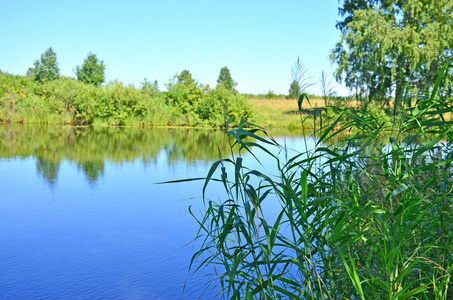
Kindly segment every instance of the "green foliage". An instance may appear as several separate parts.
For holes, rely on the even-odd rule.
[[[173,106],[176,112],[181,115],[186,114],[193,111],[197,104],[200,100],[205,92],[207,91],[207,87],[200,85],[197,81],[192,78],[192,76],[188,70],[183,70],[180,74],[175,75],[173,80],[167,86],[167,90],[166,94],[167,104]]]
[[[305,139],[306,150],[288,156],[289,150],[280,145],[261,128],[242,122],[240,128],[228,132],[237,141],[236,145],[253,156],[260,150],[266,157],[258,163],[265,165],[265,169],[249,167],[242,156],[236,155],[216,161],[207,174],[202,192],[205,202],[205,212],[197,221],[200,227],[197,237],[200,249],[193,256],[191,268],[198,269],[214,265],[218,275],[209,283],[218,285],[228,299],[377,299],[450,299],[453,292],[452,272],[453,268],[453,207],[452,201],[453,169],[452,122],[446,120],[446,114],[453,113],[451,98],[437,94],[446,65],[428,96],[414,99],[405,98],[406,111],[383,124],[373,113],[358,115],[342,108],[338,119],[321,131],[318,139]],[[206,196],[214,181],[222,184],[225,194],[222,200],[209,200]],[[345,131],[354,133],[344,140],[335,142],[336,136]],[[267,203],[279,201],[280,210],[270,211]],[[273,161],[276,169],[269,171]],[[343,122],[343,116],[348,116],[348,122]]]
[[[289,98],[298,99],[301,93],[299,85],[297,81],[295,80],[293,80],[290,85],[289,94],[288,93]]]
[[[183,83],[189,85],[198,86],[198,82],[194,79],[193,80],[192,75],[188,70],[184,70],[178,75],[177,73],[174,78],[176,79],[177,83]]]
[[[256,117],[256,112],[254,106],[250,101],[246,100],[244,96],[240,95],[233,91],[225,88],[222,84],[218,84],[216,90],[210,90],[199,103],[197,109],[198,114],[202,120],[207,120],[209,126],[216,127],[224,127],[228,129],[231,126],[238,126],[242,117],[249,121],[254,121]]]
[[[146,92],[150,94],[151,95],[155,95],[159,93],[159,90],[158,81],[156,80],[153,82],[152,83],[145,78],[144,77],[144,82],[141,83],[141,90]]]
[[[228,67],[224,67],[222,68],[221,68],[219,76],[217,80],[218,85],[219,84],[223,84],[224,88],[228,90],[234,90],[234,88],[237,84],[238,83],[234,82],[232,78],[229,70]]]
[[[231,125],[237,126],[242,116],[246,117],[249,121],[255,117],[255,112],[252,103],[234,91],[226,88],[223,83],[219,83],[215,89],[211,89],[198,83],[186,69],[179,74],[175,75],[174,79],[167,86],[166,98],[167,104],[173,107],[176,114],[180,116],[185,116],[185,122],[192,126],[229,127]]]
[[[76,66],[75,72],[78,80],[87,84],[92,84],[90,85],[98,86],[105,82],[105,65],[103,61],[99,61],[95,54],[93,54],[90,52],[87,57],[83,62],[82,66]]]
[[[36,60],[34,63],[34,69],[30,69],[29,68],[30,72],[26,72],[31,75],[34,74],[35,80],[39,82],[52,81],[59,77],[59,70],[57,61],[56,54],[50,47],[42,54],[40,60]]]
[[[266,99],[269,93],[269,91],[265,94],[251,94],[243,93],[242,95],[246,97],[246,99],[253,100],[259,100]],[[279,99],[281,100],[288,99],[288,96],[283,94],[276,94],[272,91],[270,91],[272,93],[268,96],[272,96],[272,99]]]
[[[214,90],[199,84],[193,79],[188,71],[183,71],[181,75],[170,82],[168,92],[162,93],[158,90],[157,81],[151,83],[145,79],[140,89],[116,81],[110,82],[103,86],[95,86],[70,78],[61,77],[53,81],[37,82],[30,77],[9,75],[4,73],[0,73],[0,122],[24,122],[90,124],[121,125],[182,125],[220,127],[237,126],[242,116],[251,121],[255,119],[255,111],[251,102],[244,97],[224,88],[221,84]]]
[[[277,95],[271,90],[269,90],[267,94],[266,93],[265,98],[269,99],[273,99],[277,98]]]
[[[406,83],[412,75],[411,87],[414,93],[425,91],[434,84],[438,73],[444,61],[451,55],[453,48],[453,4],[452,0],[426,1],[420,0],[398,1],[369,0],[359,1],[346,0],[340,10],[340,16],[344,19],[337,23],[337,28],[341,30],[342,36],[331,55],[332,62],[339,64],[335,74],[337,81],[343,80],[348,87],[356,90],[358,99],[364,99],[382,101],[394,94],[395,98],[395,110],[402,101]],[[446,74],[443,84],[451,91],[451,74]],[[426,63],[417,68],[421,63]]]
[[[35,76],[35,68],[29,68],[26,73],[26,77],[27,76],[34,78]]]

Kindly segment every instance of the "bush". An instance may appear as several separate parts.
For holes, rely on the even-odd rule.
[[[238,125],[242,115],[252,121],[255,115],[253,104],[235,92],[224,89],[220,83],[217,89],[211,89],[198,83],[192,79],[190,73],[183,73],[170,82],[168,92],[162,93],[157,90],[157,82],[152,84],[146,81],[140,89],[115,81],[110,82],[104,86],[96,86],[78,81],[72,78],[60,77],[54,81],[36,82],[31,77],[16,76],[0,72],[0,121],[23,122],[72,123],[78,124],[145,125],[181,125],[221,127],[227,124]]]

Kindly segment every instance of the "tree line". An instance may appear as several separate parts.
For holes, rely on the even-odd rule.
[[[89,53],[83,64],[75,68],[76,79],[60,75],[56,53],[49,47],[27,72],[27,76],[22,76],[0,73],[0,91],[2,92],[0,102],[0,122],[22,122],[123,125],[158,125],[224,127],[238,124],[243,116],[252,122],[255,117],[255,110],[251,102],[235,90],[236,83],[232,78],[228,67],[221,68],[216,87],[212,88],[197,81],[187,69],[174,76],[167,85],[167,91],[160,91],[157,81],[151,82],[145,78],[138,88],[133,85],[125,85],[117,80],[105,83],[105,63],[93,53]]]

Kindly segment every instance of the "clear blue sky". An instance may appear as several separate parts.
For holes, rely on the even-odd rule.
[[[61,74],[74,77],[75,65],[81,65],[90,51],[105,61],[107,80],[117,80],[139,86],[145,76],[150,80],[157,79],[162,90],[171,77],[187,68],[196,79],[205,84],[215,86],[221,67],[228,66],[239,91],[245,93],[265,93],[269,90],[287,95],[290,82],[290,69],[299,55],[308,70],[307,75],[317,82],[323,70],[331,75],[335,67],[330,64],[329,54],[340,37],[340,32],[334,28],[338,17],[338,0],[298,1],[177,1],[173,0],[147,1],[108,1],[84,0],[74,1],[0,0],[2,19],[0,23],[0,71],[23,75],[49,46],[56,52]],[[320,95],[320,89],[318,85],[311,88],[310,92]],[[348,94],[344,87],[337,85],[337,90],[342,94]]]

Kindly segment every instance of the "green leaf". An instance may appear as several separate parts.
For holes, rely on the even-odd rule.
[[[401,193],[402,192],[406,191],[408,188],[408,186],[403,183],[401,183],[398,187],[394,189],[390,195],[390,199],[391,198]]]

